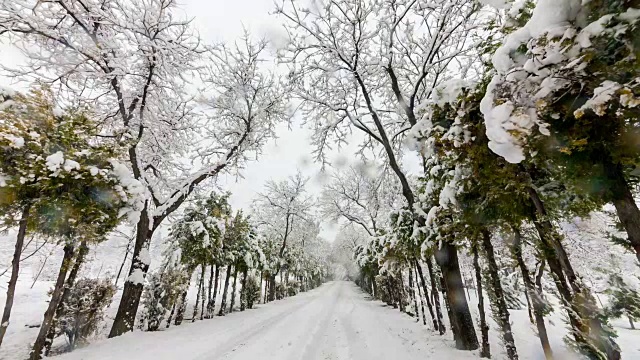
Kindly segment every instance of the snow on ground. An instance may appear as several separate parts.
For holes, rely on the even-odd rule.
[[[448,358],[461,359],[475,359],[475,354],[454,350],[452,341],[434,334],[411,318],[376,301],[370,301],[353,283],[340,281],[328,283],[312,291],[241,313],[234,313],[221,318],[197,322],[155,333],[143,332],[131,333],[112,340],[104,341],[59,357],[60,360],[92,359],[97,360],[133,358],[140,360],[186,359],[273,360],[318,359],[360,360],[385,359],[422,360],[427,358],[440,359]]]
[[[450,330],[443,338],[410,317],[369,298],[352,284],[343,282],[329,283],[318,289],[266,305],[258,305],[257,309],[193,323],[186,321],[182,326],[152,333],[138,331],[113,340],[104,340],[117,310],[123,282],[121,275],[119,290],[107,311],[105,321],[88,347],[60,359],[109,359],[132,358],[137,354],[139,359],[260,359],[419,359],[434,358],[465,359],[478,358],[477,354],[454,350]],[[51,288],[60,262],[59,248],[51,247],[54,254],[48,261],[38,281],[31,286],[43,260],[33,256],[22,265],[10,326],[0,350],[0,360],[25,359],[36,336],[48,301],[47,291]],[[82,276],[105,276],[116,273],[122,261],[126,241],[114,239],[95,248]],[[526,309],[510,312],[520,358],[524,360],[544,359],[534,327],[529,321]],[[627,319],[616,319],[611,322],[619,336],[617,340],[622,349],[623,359],[640,359],[640,330],[631,331]],[[556,311],[545,319],[556,358],[569,360],[577,358],[567,350],[562,340],[566,333],[562,312],[556,306]],[[489,318],[492,359],[505,359],[495,322]],[[10,264],[13,242],[11,235],[0,239],[1,264],[6,267]],[[470,288],[469,303],[476,325],[478,317],[476,295]],[[0,304],[5,304],[7,272],[0,283]],[[188,298],[192,305],[195,300],[196,283],[194,279]],[[186,312],[186,318],[192,317],[191,305]],[[63,345],[65,341],[59,337],[57,344]],[[606,304],[606,296],[599,296]],[[126,262],[124,272],[129,270]],[[239,296],[235,303],[239,307]],[[218,306],[222,296],[218,296]]]
[[[62,248],[53,244],[45,244],[37,254],[21,262],[20,272],[16,289],[16,294],[7,333],[0,348],[0,360],[26,359],[32,344],[38,333],[49,299],[48,292],[53,286],[62,258]],[[114,235],[108,241],[92,247],[86,262],[80,272],[80,277],[86,276],[91,278],[102,277],[114,279],[122,263],[127,242],[123,236]],[[8,234],[0,237],[0,274],[7,269],[0,277],[0,306],[5,306],[7,283],[11,272],[10,266],[15,244],[15,231],[11,230]],[[118,282],[118,289],[106,313],[105,320],[94,337],[101,340],[107,336],[119,303],[125,278],[130,266],[130,257],[125,264]],[[186,315],[187,319],[191,317],[193,304],[196,296],[196,281],[193,280],[189,292],[188,299],[190,303]],[[23,254],[23,259],[42,245],[42,240],[34,239],[26,248]],[[153,258],[159,259],[163,244],[158,238],[152,249]],[[54,346],[66,344],[61,337],[56,339]],[[151,264],[152,270],[158,265],[156,261]],[[236,298],[236,305],[239,306],[239,294]],[[126,233],[130,230],[123,227],[122,231]],[[216,304],[220,305],[220,295]],[[40,271],[38,280],[34,281]]]
[[[31,346],[37,335],[49,300],[47,293],[54,285],[54,280],[39,280],[33,283],[33,275],[30,267],[25,267],[21,271],[16,290],[16,296],[7,333],[0,349],[0,360],[27,359]],[[106,310],[106,317],[96,333],[93,337],[92,342],[104,339],[108,334],[119,304],[124,282],[122,276],[118,284],[118,289],[110,305]],[[185,323],[190,322],[197,291],[197,281],[193,280],[188,295],[189,304],[185,316]],[[0,288],[0,303],[3,307],[6,299],[6,283],[1,283]],[[64,347],[66,343],[63,337],[58,337],[54,343],[53,350],[57,347]],[[239,289],[238,287],[234,309],[239,309]],[[221,299],[218,295],[216,303],[216,311],[219,310]],[[227,305],[231,302],[231,286],[230,284]],[[41,275],[41,278],[51,278],[56,275],[52,273],[47,276]],[[59,266],[59,259],[55,257],[55,263]],[[124,271],[129,270],[126,264]]]
[[[330,282],[315,290],[248,310],[193,323],[187,322],[180,326],[157,332],[136,331],[114,339],[96,340],[88,346],[56,358],[62,360],[98,360],[134,358],[138,360],[191,359],[265,360],[272,359],[335,359],[339,360],[400,359],[404,360],[421,359],[477,359],[479,353],[454,350],[450,330],[443,338],[411,317],[378,301],[373,301],[351,282]],[[525,309],[510,312],[520,358],[524,360],[544,359],[537,337]],[[24,293],[19,299],[15,318],[22,320],[29,318],[31,322],[38,323],[44,310],[44,290],[47,284],[41,284],[39,289],[34,288],[32,294]],[[546,319],[549,335],[556,358],[570,360],[578,358],[566,349],[562,339],[566,332],[561,312],[557,311]],[[618,341],[623,351],[623,359],[640,359],[639,331],[632,331],[624,318],[613,322],[619,336]],[[22,330],[23,324],[13,324],[31,337],[23,338],[22,348],[2,348],[1,359],[22,359],[28,352],[28,342],[33,340],[37,329]],[[491,328],[490,337],[493,359],[505,359],[495,323],[489,318]],[[477,319],[477,305],[475,293],[471,289],[469,293],[470,306],[475,319]],[[34,303],[31,297],[37,295],[42,303],[37,310],[27,305]],[[109,330],[105,325],[102,336]],[[115,313],[115,305],[108,311]]]
[[[32,281],[31,276],[23,276],[23,279],[19,279],[13,309],[11,316],[10,324],[0,350],[0,360],[6,360],[27,359],[31,346],[37,335],[43,318],[44,313],[48,305],[49,297],[46,292],[53,287],[53,281],[37,281],[32,289],[30,288]],[[110,307],[107,311],[107,317],[112,319],[115,315],[122,291],[118,291]],[[101,326],[96,337],[105,337],[108,333],[109,329],[107,325],[111,325],[111,320],[107,318],[107,322]],[[6,286],[1,289],[0,298],[0,303],[4,306],[6,295]],[[57,338],[54,346],[65,343],[62,338]],[[21,273],[21,275],[29,275],[27,274]]]

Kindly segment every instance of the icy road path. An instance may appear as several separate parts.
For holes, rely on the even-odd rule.
[[[161,360],[167,359],[190,360],[224,359],[235,360],[279,360],[350,359],[357,360],[390,359],[415,360],[453,358],[460,359],[475,358],[470,354],[454,350],[451,343],[439,336],[433,335],[410,317],[383,305],[366,299],[364,294],[351,282],[331,282],[315,290],[240,313],[233,313],[226,316],[187,324],[160,332],[137,332],[91,345],[55,359],[116,359]]]

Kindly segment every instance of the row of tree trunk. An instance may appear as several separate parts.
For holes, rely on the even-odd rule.
[[[514,240],[509,248],[512,256],[516,261],[523,278],[531,321],[535,324],[546,359],[554,358],[544,320],[546,303],[543,296],[541,280],[547,263],[561,301],[567,313],[572,336],[581,352],[594,359],[616,360],[620,358],[619,348],[611,336],[607,333],[594,300],[589,291],[580,281],[573,268],[561,242],[559,234],[547,217],[544,205],[534,189],[530,188],[529,193],[533,208],[531,219],[538,233],[539,265],[535,278],[527,267],[522,255],[522,238],[518,226],[512,227]],[[481,339],[481,356],[489,358],[490,354],[483,288],[483,277],[479,259],[481,253],[485,263],[486,281],[494,317],[499,327],[508,358],[519,359],[510,323],[510,317],[500,279],[499,269],[489,230],[481,227],[479,240],[473,243],[472,250],[479,304]],[[450,320],[450,324],[457,348],[470,350],[478,348],[478,342],[466,298],[456,248],[448,242],[444,242],[435,255],[441,274],[441,286]],[[415,297],[414,286],[417,286],[424,324],[426,324],[425,303],[433,325],[433,329],[441,334],[445,332],[439,300],[436,276],[430,258],[426,261],[429,271],[429,279],[431,283],[431,297],[419,260],[411,261],[409,273],[409,288],[415,314],[419,320],[418,301]],[[359,282],[362,288],[376,298],[375,273],[362,276]],[[395,300],[398,308],[404,311],[400,302]],[[414,284],[413,277],[414,273],[416,280]]]
[[[63,312],[64,305],[70,294],[89,249],[86,240],[77,245],[72,242],[68,242],[63,249],[63,256],[54,287],[51,293],[51,298],[45,313],[37,336],[29,356],[31,360],[41,359],[43,356],[48,355],[51,349],[52,342],[55,336],[56,322]],[[15,293],[15,287],[19,270],[19,265],[26,228],[26,221],[20,223],[20,225],[12,267],[13,271],[11,276],[7,302],[3,316],[3,323],[8,325],[9,317]],[[1,328],[2,330],[2,338],[6,331],[6,325]],[[23,219],[28,218],[28,210],[27,215],[23,214]]]
[[[198,290],[196,296],[196,302],[193,309],[192,322],[197,319],[212,318],[215,314],[215,305],[218,294],[221,294],[221,304],[217,315],[220,316],[233,312],[236,306],[236,300],[239,271],[242,271],[240,282],[241,290],[245,287],[248,275],[248,268],[229,264],[224,271],[225,277],[223,282],[220,281],[220,270],[221,266],[211,266],[208,281],[207,297],[205,302],[205,268],[204,264],[201,268],[198,284]],[[258,298],[264,303],[276,300],[276,288],[277,284],[275,275],[270,275],[260,272],[260,283],[266,276],[264,287],[264,299],[262,292],[263,287],[261,283],[260,290],[261,292]],[[182,295],[180,300],[177,305],[174,305],[173,309],[178,308],[174,323],[176,325],[180,325],[184,319],[184,313],[186,310],[186,303],[187,291],[185,290]],[[303,291],[314,286],[306,278],[301,275],[298,277],[293,273],[293,277],[298,279],[302,283],[301,290]],[[288,271],[280,283],[288,283],[290,275]],[[240,307],[240,311],[245,311],[245,304],[241,302]],[[169,327],[174,310],[173,310],[166,327]],[[231,287],[230,298],[229,297],[229,288]],[[285,292],[284,297],[288,294]]]

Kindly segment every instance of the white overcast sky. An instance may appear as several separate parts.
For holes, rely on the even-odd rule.
[[[321,174],[319,164],[313,163],[312,153],[313,149],[309,142],[310,132],[300,126],[301,120],[297,114],[290,131],[285,123],[279,126],[276,132],[278,138],[270,141],[257,161],[251,162],[242,172],[243,179],[232,176],[224,176],[217,181],[221,187],[232,192],[231,204],[235,208],[242,208],[248,211],[256,194],[262,190],[265,183],[268,179],[280,180],[295,174],[299,169],[306,176],[310,177],[309,190],[314,196],[320,196],[323,181],[327,178],[327,174]],[[188,17],[193,18],[194,24],[205,42],[232,42],[243,35],[243,29],[247,30],[256,38],[272,39],[275,34],[279,34],[280,20],[270,14],[274,8],[273,0],[177,0]],[[7,44],[0,44],[0,61],[5,65],[12,65],[20,62],[21,55]],[[340,153],[336,152],[330,159],[337,163],[345,163],[358,161],[350,148]],[[339,226],[323,220],[321,236],[329,241],[333,241]],[[0,77],[0,85],[8,85],[8,79]]]
[[[278,138],[270,141],[257,161],[250,163],[242,172],[243,178],[239,179],[233,176],[223,176],[219,182],[222,187],[232,192],[231,202],[233,207],[249,209],[256,194],[262,190],[266,181],[270,179],[280,180],[295,174],[300,169],[304,175],[311,177],[309,184],[309,191],[316,196],[320,195],[323,177],[320,173],[320,166],[313,163],[309,141],[310,132],[300,127],[300,118],[296,117],[289,131],[287,124],[281,124],[276,131]],[[253,37],[270,39],[278,29],[279,20],[270,14],[274,8],[273,0],[178,0],[188,17],[193,17],[195,26],[204,40],[211,42],[232,42],[241,37],[245,29],[249,31]],[[324,222],[322,236],[329,241],[333,241],[338,226]]]
[[[278,138],[270,141],[257,161],[251,162],[241,173],[243,178],[223,175],[218,182],[221,188],[232,192],[231,205],[236,208],[250,209],[252,200],[263,188],[266,181],[270,179],[279,180],[295,174],[299,170],[306,176],[310,177],[309,192],[316,196],[320,195],[322,185],[319,165],[313,163],[309,141],[310,132],[300,127],[300,117],[294,119],[289,131],[287,124],[281,124],[276,131]],[[232,42],[242,36],[245,28],[255,38],[272,38],[274,33],[279,27],[279,22],[271,13],[274,8],[273,0],[178,0],[179,5],[189,18],[193,18],[194,24],[205,42]],[[0,43],[0,61],[5,66],[18,65],[23,58],[17,50],[6,43]],[[322,223],[322,236],[332,242],[338,229],[336,224]],[[12,84],[9,79],[0,76],[0,84],[24,89],[25,84]]]

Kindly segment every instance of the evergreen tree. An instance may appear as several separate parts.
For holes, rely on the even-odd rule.
[[[0,339],[4,334],[9,319],[23,242],[29,228],[42,236],[55,239],[64,249],[64,255],[52,296],[31,354],[31,359],[39,359],[50,345],[48,338],[49,331],[55,328],[56,314],[70,292],[89,245],[99,242],[119,223],[121,215],[132,209],[127,205],[134,205],[139,184],[128,180],[122,173],[122,167],[116,160],[116,149],[99,142],[96,136],[97,125],[86,109],[78,107],[59,108],[51,92],[45,88],[33,90],[30,94],[12,94],[10,99],[6,98],[0,113],[1,168],[2,180],[0,201],[6,211],[5,218],[9,223],[18,210],[21,214],[20,226],[13,263],[13,269],[0,334]]]
[[[169,253],[169,255],[162,267],[157,271],[148,276],[143,295],[143,310],[140,315],[141,321],[140,325],[148,331],[157,331],[167,316],[169,311],[175,307],[180,295],[187,290],[189,282],[188,276],[183,266],[173,259],[173,253]],[[167,326],[171,320],[169,317]]]
[[[58,317],[56,327],[56,332],[64,334],[67,338],[69,346],[69,351],[73,350],[78,344],[86,343],[89,336],[93,334],[97,329],[104,316],[104,311],[111,302],[116,290],[115,286],[108,280],[100,280],[83,278],[74,283],[67,297],[62,305],[62,310]]]
[[[0,204],[4,223],[9,226],[19,225],[19,229],[12,264],[12,272],[7,291],[7,297],[0,329],[0,345],[8,326],[19,269],[20,258],[25,237],[30,232],[59,240],[64,246],[68,246],[68,261],[64,262],[64,274],[71,266],[72,250],[82,244],[100,242],[119,221],[119,211],[124,210],[131,195],[137,190],[136,185],[121,178],[121,167],[116,161],[116,149],[97,142],[95,121],[86,109],[77,107],[63,109],[58,107],[51,91],[46,88],[34,88],[29,94],[9,93],[0,94],[0,178]],[[82,255],[75,260],[78,267],[82,262]],[[59,300],[56,295],[52,301],[57,308]],[[44,346],[44,340],[40,340],[37,346]]]
[[[196,306],[194,308],[194,314],[192,318],[195,322],[198,306],[205,300],[204,287],[205,266],[215,266],[220,267],[226,263],[224,238],[226,235],[231,209],[228,203],[229,193],[219,194],[213,192],[207,197],[196,201],[186,209],[182,217],[174,223],[171,229],[170,236],[173,251],[179,251],[179,260],[186,275],[190,279],[196,269],[200,268],[200,274]],[[185,288],[176,318],[176,324],[181,323],[186,309],[186,288]],[[211,314],[216,300],[210,298],[206,307],[202,306],[201,311],[203,319],[205,313]]]
[[[537,3],[529,20],[513,31],[496,51],[493,60],[496,71],[485,96],[483,112],[487,126],[490,148],[513,163],[519,163],[529,156],[545,153],[547,164],[552,161],[551,171],[566,185],[598,202],[612,203],[628,236],[627,245],[634,250],[640,262],[640,212],[633,197],[633,185],[638,181],[633,169],[637,169],[640,148],[637,144],[640,95],[640,86],[636,80],[640,72],[636,59],[640,52],[638,24],[637,2],[633,0],[615,1],[592,1],[581,4],[571,0],[544,0]],[[523,76],[510,76],[516,72]]]
[[[630,285],[618,274],[610,274],[608,281],[609,288],[605,291],[609,296],[609,304],[606,310],[607,315],[614,318],[627,317],[630,325],[631,329],[635,329],[634,321],[640,321],[640,293]]]
[[[260,291],[259,284],[255,277],[249,276],[244,283],[241,289],[240,298],[241,303],[243,308],[252,309],[254,305],[258,302],[260,295]]]

